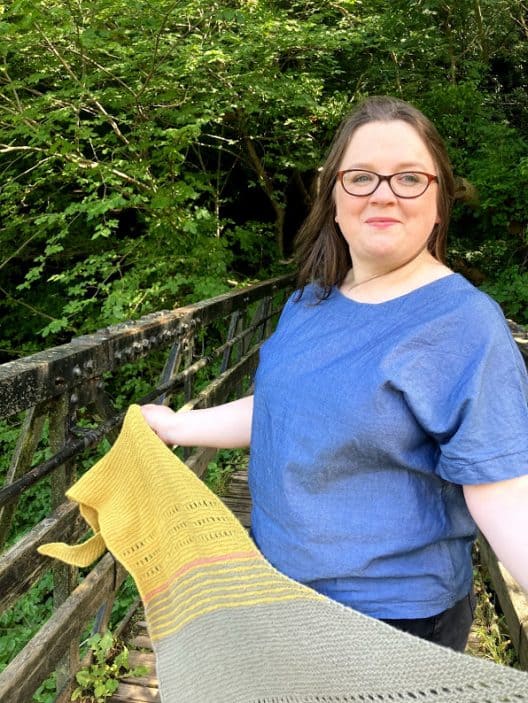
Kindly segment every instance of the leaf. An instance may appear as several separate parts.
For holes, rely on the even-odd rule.
[[[122,668],[128,669],[128,655],[129,655],[127,647],[123,647],[122,651],[114,658],[114,663],[118,671]]]
[[[94,686],[94,693],[96,700],[104,700],[107,696],[111,694],[107,687],[108,682],[96,682]]]
[[[83,669],[76,673],[76,679],[77,683],[82,687],[85,687],[89,685],[91,681],[91,675],[89,671],[85,669]]]
[[[111,679],[106,680],[104,688],[105,688],[105,696],[109,696],[111,695],[118,689],[119,685],[119,681],[116,679],[111,678],[113,679]]]

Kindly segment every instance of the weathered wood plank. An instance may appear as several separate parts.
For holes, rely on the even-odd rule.
[[[518,324],[511,320],[507,320],[509,326],[515,341],[528,367],[528,329]]]
[[[0,557],[0,612],[11,606],[51,566],[49,558],[39,555],[36,550],[39,546],[48,542],[63,541],[76,542],[87,529],[86,524],[80,515],[77,505],[69,502],[64,502],[48,517],[43,520],[9,550]]]
[[[188,397],[194,375],[204,366],[237,345],[244,351],[252,339],[260,341],[264,327],[269,331],[280,310],[270,309],[293,283],[293,276],[285,276],[177,310],[155,313],[135,322],[124,323],[74,340],[70,343],[0,367],[0,406],[3,418],[41,402],[47,404],[62,396],[64,402],[52,432],[52,443],[58,454],[1,489],[1,505],[14,504],[20,492],[59,467],[59,472],[84,449],[93,446],[105,435],[115,431],[121,421],[110,402],[101,405],[103,374],[149,354],[151,350],[173,346],[174,350],[161,381],[170,380],[166,388],[155,389],[154,393],[171,393],[186,381]],[[65,653],[75,647],[88,621],[113,592],[124,576],[120,568],[118,576],[104,564],[111,557],[105,557],[56,611],[53,617],[0,676],[0,699],[6,703],[28,701],[39,684],[55,668]],[[49,560],[36,554],[37,545],[51,541],[75,541],[86,528],[74,504],[64,504],[0,559],[0,604],[8,608],[49,566]],[[251,325],[240,330],[240,337],[228,340],[198,362],[188,356],[181,372],[178,368],[178,344],[191,340],[197,330],[226,317],[237,310],[246,313],[248,306],[264,299],[268,302],[259,307]],[[188,403],[195,407],[207,407],[231,398],[247,376],[255,371],[258,359],[258,344]],[[70,429],[70,410],[94,406],[104,421],[101,427],[79,433],[62,449]],[[201,473],[216,451],[202,448],[195,452],[190,462],[197,473]],[[130,689],[124,699],[133,700],[132,694],[154,681],[150,676],[126,682]],[[69,476],[55,490],[55,499],[59,500],[70,481]],[[156,691],[153,697],[149,694],[145,700],[159,700]],[[58,697],[67,696],[66,685]],[[217,332],[212,330],[212,338],[217,339]],[[148,646],[148,638],[141,645]]]
[[[130,643],[130,646],[136,649],[143,649],[152,650],[152,643],[149,636],[147,634],[143,635],[138,635],[133,638]]]
[[[140,666],[148,668],[148,673],[142,676],[127,676],[123,683],[141,686],[158,687],[158,681],[156,671],[156,664],[154,652],[142,652],[134,650],[130,650],[128,659],[130,668],[132,668]]]
[[[62,465],[67,460],[79,453],[82,449],[93,445],[98,440],[121,422],[122,414],[111,419],[102,427],[92,431],[91,437],[87,435],[82,439],[73,441],[49,460],[32,469],[11,485],[0,488],[0,505],[6,504],[16,498],[22,491]],[[235,365],[208,385],[202,392],[185,404],[184,409],[206,407],[222,402],[233,390],[237,388],[244,377],[255,372],[258,361],[258,352],[260,345],[257,345]],[[202,472],[206,465],[197,465]],[[156,398],[156,392],[151,397]]]
[[[64,393],[54,400],[50,401],[49,420],[49,442],[52,452],[56,453],[63,449],[69,438],[69,427],[70,401],[69,394]],[[51,566],[53,578],[53,596],[54,610],[64,603],[75,588],[78,578],[78,568],[54,560]],[[61,505],[64,500],[64,494],[74,481],[75,473],[75,466],[73,462],[68,462],[59,467],[53,474],[51,478],[51,506],[53,510]],[[69,648],[56,668],[56,689],[61,690],[80,668],[80,658],[78,642],[72,641]]]
[[[239,520],[243,526],[248,530],[251,524],[251,514],[249,511],[245,513],[239,513],[238,516]]]
[[[177,308],[182,312],[187,312],[202,324],[206,324],[221,317],[225,317],[237,309],[242,310],[246,309],[248,305],[265,297],[273,294],[282,289],[287,289],[293,286],[295,282],[295,275],[289,274],[271,280],[248,287],[242,290],[228,293],[185,307]]]
[[[127,683],[122,683],[116,693],[109,699],[109,703],[160,703],[161,701],[160,695],[157,687],[147,687],[129,684]]]
[[[197,476],[201,477],[208,465],[214,457],[218,450],[214,448],[199,448],[184,460],[186,464]]]
[[[153,672],[155,669],[156,662],[154,653],[151,651],[146,652],[130,649],[129,652],[129,665],[132,667],[140,666],[144,666],[149,667]]]
[[[222,496],[223,502],[236,516],[244,527],[249,530],[251,522],[251,499],[247,479],[247,470],[239,470],[231,476],[226,496]]]
[[[232,483],[229,487],[228,496],[232,498],[239,497],[241,498],[248,497],[248,492],[247,487],[240,485],[232,485]]]
[[[35,690],[57,665],[74,640],[78,640],[88,620],[96,611],[99,606],[124,580],[126,573],[122,567],[116,563],[112,556],[107,554],[103,558],[63,604],[55,612],[53,616],[41,629],[0,675],[0,700],[4,703],[21,703],[21,701],[30,701]]]

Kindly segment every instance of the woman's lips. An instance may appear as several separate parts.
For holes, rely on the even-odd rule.
[[[395,224],[397,224],[400,222],[396,219],[392,218],[378,217],[368,218],[365,223],[378,228],[387,228]]]

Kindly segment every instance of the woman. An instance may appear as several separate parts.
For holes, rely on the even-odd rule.
[[[453,194],[453,179],[445,148],[433,125],[414,107],[397,99],[369,98],[341,125],[322,170],[316,202],[298,237],[299,290],[286,304],[276,331],[263,347],[253,396],[210,409],[177,414],[161,406],[145,406],[142,411],[152,428],[169,444],[231,447],[251,445],[249,482],[253,500],[252,533],[262,552],[279,570],[336,600],[421,637],[462,651],[472,621],[471,550],[476,522],[510,572],[528,591],[528,381],[526,370],[498,306],[444,264],[445,240]]]

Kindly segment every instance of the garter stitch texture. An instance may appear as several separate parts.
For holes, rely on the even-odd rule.
[[[233,514],[156,436],[144,422],[139,406],[129,408],[120,436],[110,451],[66,493],[70,499],[78,502],[82,513],[96,535],[86,543],[72,547],[58,543],[44,545],[40,552],[83,567],[102,554],[106,546],[134,577],[144,603],[147,622],[156,656],[162,703],[357,703],[361,702],[500,703],[528,702],[528,674],[454,652],[415,638],[328,599],[280,574],[264,559]]]

